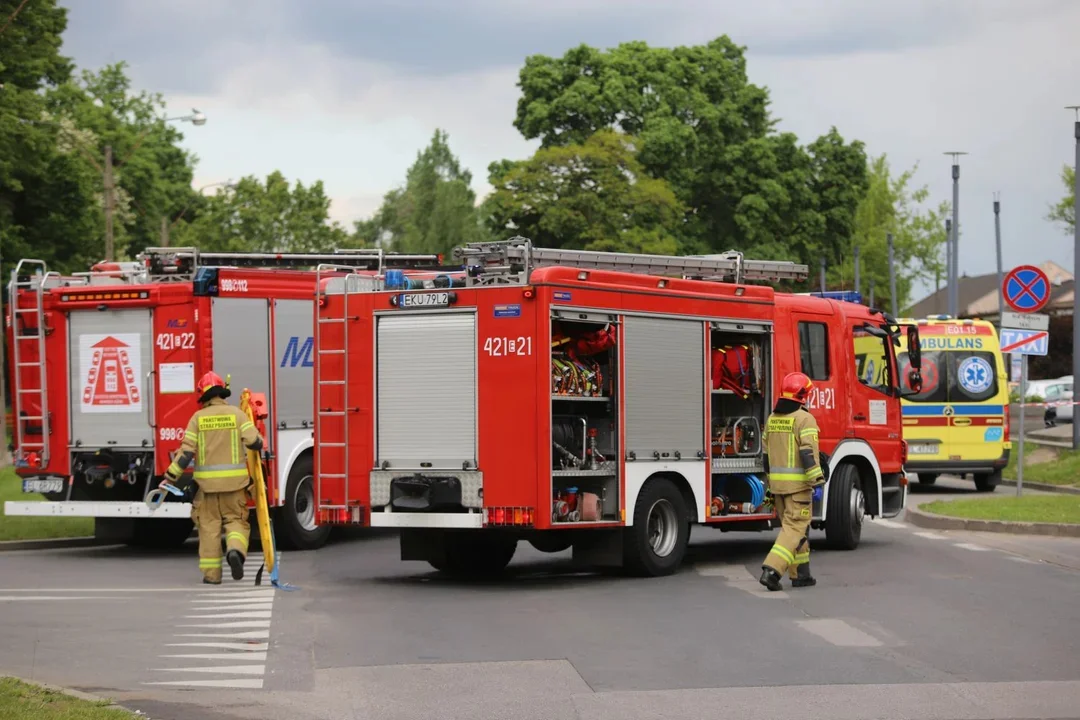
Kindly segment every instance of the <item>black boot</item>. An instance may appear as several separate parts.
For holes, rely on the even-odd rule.
[[[797,569],[797,577],[791,580],[792,587],[807,587],[816,585],[816,579],[811,576],[810,571],[809,564],[808,562],[799,565]]]
[[[782,589],[781,582],[781,576],[777,571],[767,566],[763,566],[759,582],[771,591],[778,591]]]
[[[233,549],[228,551],[226,555],[226,559],[232,571],[232,576],[234,580],[242,580],[244,573],[243,567],[245,559],[243,555],[237,550]]]

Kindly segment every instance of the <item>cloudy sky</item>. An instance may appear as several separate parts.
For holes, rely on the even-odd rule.
[[[487,194],[486,167],[493,159],[526,157],[536,148],[513,129],[517,73],[527,54],[559,55],[581,42],[604,48],[632,39],[665,46],[700,43],[725,33],[747,48],[750,81],[768,87],[780,126],[808,142],[835,124],[846,139],[863,139],[872,154],[887,153],[896,172],[919,165],[915,180],[929,187],[933,203],[952,199],[949,151],[962,150],[960,183],[961,269],[971,275],[995,271],[993,196],[999,192],[1005,265],[1052,260],[1073,267],[1072,240],[1044,218],[1049,204],[1061,198],[1060,169],[1074,158],[1073,114],[1063,106],[1080,104],[1080,2],[1069,0],[716,0],[316,0],[305,2],[278,0],[60,0],[70,10],[64,49],[83,68],[126,60],[136,88],[163,92],[173,116],[195,106],[210,118],[202,128],[185,127],[185,145],[199,155],[194,186],[280,169],[290,180],[323,181],[333,201],[331,215],[347,224],[372,213],[438,127],[447,129],[452,149],[473,173],[477,194]]]

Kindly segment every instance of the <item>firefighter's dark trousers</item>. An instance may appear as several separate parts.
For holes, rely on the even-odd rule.
[[[773,506],[781,520],[781,531],[762,564],[775,570],[782,576],[787,570],[791,579],[796,577],[798,566],[809,562],[810,549],[808,534],[812,516],[812,491],[808,489],[794,493],[783,495],[773,494]]]
[[[199,566],[206,580],[217,583],[221,582],[223,560],[221,535],[224,530],[227,550],[237,550],[246,558],[250,532],[248,501],[249,496],[246,489],[215,493],[206,493],[200,488],[196,493],[192,503],[192,519],[198,532],[199,546]]]

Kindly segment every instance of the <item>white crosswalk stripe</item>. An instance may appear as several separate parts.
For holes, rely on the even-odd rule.
[[[262,689],[270,647],[269,639],[275,590],[261,588],[237,590],[231,588],[217,592],[200,592],[190,602],[189,614],[184,614],[170,642],[165,644],[165,652],[158,656],[163,662],[150,670],[163,679],[142,683],[153,686],[248,689]],[[209,672],[221,676],[213,679],[204,678]]]

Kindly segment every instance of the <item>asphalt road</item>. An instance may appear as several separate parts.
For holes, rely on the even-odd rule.
[[[862,544],[855,552],[817,550],[811,562],[819,586],[768,594],[755,580],[773,536],[695,528],[688,565],[673,578],[635,579],[572,572],[565,554],[543,555],[522,544],[507,579],[479,585],[441,579],[424,563],[400,562],[396,537],[372,533],[313,552],[285,555],[281,576],[301,588],[293,593],[255,588],[250,578],[216,588],[200,585],[194,545],[174,554],[140,553],[120,547],[0,553],[0,672],[114,697],[155,720],[489,718],[507,719],[800,718],[837,720],[873,718],[956,720],[1080,717],[1080,540],[921,530],[898,519],[865,526]],[[942,479],[931,489],[914,488],[913,503],[970,492],[967,484]]]

